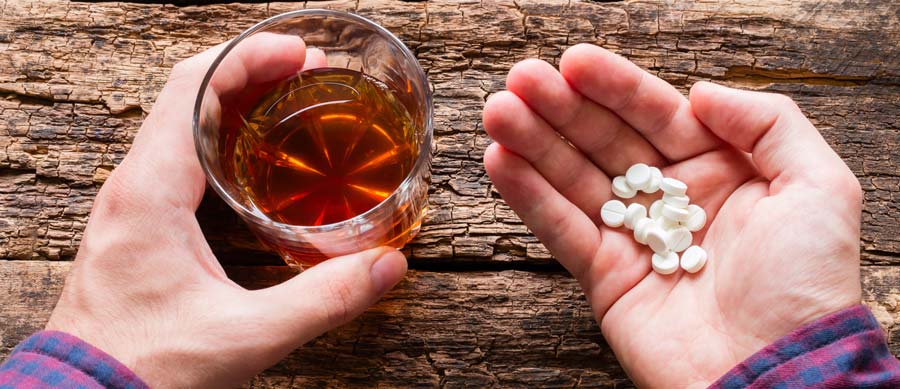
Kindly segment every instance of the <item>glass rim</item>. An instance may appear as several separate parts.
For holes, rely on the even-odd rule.
[[[360,223],[393,201],[403,189],[410,186],[431,155],[433,131],[433,94],[428,80],[416,57],[400,39],[384,27],[365,17],[347,12],[324,9],[303,9],[283,13],[265,19],[242,32],[224,47],[221,53],[214,59],[206,73],[200,86],[193,110],[192,127],[196,153],[207,181],[214,190],[228,205],[242,216],[256,223],[283,230],[310,233],[334,231]],[[221,62],[240,42],[257,32],[280,21],[308,15],[331,16],[360,23],[373,29],[399,48],[404,56],[414,64],[417,72],[413,77],[423,80],[426,109],[424,124],[425,135],[415,162],[410,171],[399,185],[389,196],[367,211],[348,219],[333,223],[314,226],[287,224],[272,219],[258,210],[254,211],[232,197],[212,172],[210,165],[203,156],[205,154],[201,143],[200,113],[207,88],[211,79]]]

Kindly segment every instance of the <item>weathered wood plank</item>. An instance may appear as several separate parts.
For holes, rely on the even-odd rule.
[[[0,259],[72,259],[96,190],[128,148],[134,134],[175,62],[232,36],[266,16],[308,5],[358,12],[388,27],[414,49],[435,87],[436,114],[433,205],[421,235],[407,250],[420,261],[517,261],[546,262],[549,256],[493,191],[479,160],[489,140],[480,127],[480,112],[485,96],[502,88],[505,72],[517,60],[538,56],[554,63],[565,48],[579,42],[596,42],[621,53],[683,89],[698,80],[709,79],[733,85],[785,92],[795,97],[862,182],[866,197],[861,246],[866,264],[900,264],[900,207],[896,200],[900,187],[900,47],[883,43],[900,41],[900,4],[890,1],[823,3],[816,1],[648,2],[460,1],[399,2],[379,0],[217,5],[184,7],[122,3],[75,3],[59,0],[5,1],[0,18],[0,134]],[[278,258],[264,252],[241,223],[212,223],[234,215],[210,195],[200,213],[208,238],[224,263],[278,264]]]
[[[364,385],[368,386],[448,386],[501,384],[506,385],[589,387],[627,384],[627,378],[602,338],[577,283],[564,273],[533,273],[517,271],[452,273],[411,271],[407,279],[383,300],[359,319],[312,342],[254,380],[253,387]],[[52,309],[70,266],[69,262],[23,261],[0,262],[0,347],[1,361],[15,344],[43,326]],[[900,355],[900,267],[872,266],[863,269],[864,300],[874,311],[890,337],[890,346],[895,355]],[[283,267],[236,267],[228,271],[240,284],[253,288],[274,284],[291,276],[291,272]]]

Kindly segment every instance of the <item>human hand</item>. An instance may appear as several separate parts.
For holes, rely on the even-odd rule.
[[[785,96],[736,90],[704,82],[694,84],[688,100],[670,85],[619,56],[595,46],[583,44],[567,49],[560,61],[560,72],[541,60],[526,60],[516,65],[507,76],[507,89],[489,98],[484,111],[484,127],[496,142],[485,152],[485,167],[498,191],[532,231],[580,282],[606,339],[628,374],[639,386],[660,387],[707,386],[744,359],[796,327],[861,301],[858,246],[862,194],[858,181],[793,102]],[[664,175],[686,182],[691,202],[702,206],[708,214],[707,228],[694,234],[694,242],[707,250],[710,260],[700,273],[663,275],[650,271],[650,249],[633,241],[632,231],[604,227],[599,216],[601,205],[612,197],[609,180],[639,161],[661,168]],[[647,204],[659,194],[629,199]]]
[[[131,369],[151,387],[236,387],[306,342],[360,314],[401,279],[406,269],[406,259],[394,249],[380,248],[326,261],[279,285],[251,292],[230,281],[208,246],[194,214],[205,190],[205,178],[195,152],[191,130],[192,107],[204,74],[223,47],[224,43],[176,65],[136,138],[129,154],[104,184],[96,198],[78,255],[47,328],[71,333],[112,355]],[[303,67],[324,66],[324,53],[307,49],[299,38],[262,33],[247,40],[218,68],[232,77],[217,77],[221,82],[211,88],[220,95],[238,92],[248,85],[284,77]]]

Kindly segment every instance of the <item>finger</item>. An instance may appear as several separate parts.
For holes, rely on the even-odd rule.
[[[776,192],[785,185],[792,183],[802,183],[814,186],[825,186],[843,193],[849,189],[858,188],[858,182],[840,158],[832,149],[791,99],[782,95],[738,90],[706,82],[694,84],[690,94],[691,104],[698,118],[720,137],[742,151],[751,153],[753,162],[762,174],[772,182],[772,191]]]
[[[306,52],[306,57],[302,69],[303,71],[311,69],[315,69],[325,67],[327,66],[327,60],[325,52],[323,50],[316,48],[308,48]]]
[[[531,165],[524,159],[499,144],[493,143],[486,149],[484,156],[485,168],[495,186],[502,196],[504,200],[568,271],[585,286],[587,285],[583,276],[594,260],[601,243],[600,231],[586,215],[562,195]]]
[[[517,63],[510,71],[506,83],[508,89],[519,97],[557,131],[570,141],[609,176],[621,175],[634,163],[641,162],[654,166],[664,166],[667,162],[658,151],[637,132],[610,110],[585,98],[571,87],[558,71],[546,62],[534,58]]]
[[[663,155],[671,161],[679,161],[713,149],[721,142],[694,117],[688,101],[680,92],[663,80],[648,73],[626,59],[599,47],[588,44],[579,44],[566,50],[560,60],[560,72],[572,87],[591,100],[610,109],[636,129]]]
[[[546,180],[552,187],[593,219],[598,220],[599,211],[604,201],[608,199],[610,191],[610,183],[608,177],[554,131],[518,97],[510,92],[503,91],[492,96],[485,104],[483,119],[485,129],[495,141],[527,160]]]
[[[129,187],[135,198],[140,198],[144,206],[167,209],[183,207],[193,212],[199,204],[205,188],[204,176],[196,154],[192,137],[192,120],[194,103],[201,83],[210,65],[223,49],[224,43],[176,65],[168,82],[159,95],[150,114],[145,120],[128,155],[114,175],[115,179],[126,181],[122,186]],[[218,98],[217,93],[229,93],[241,90],[249,83],[267,82],[295,71],[303,64],[305,50],[302,40],[295,36],[266,34],[252,37],[236,47],[220,64],[215,77],[210,81],[216,91],[206,95]]]
[[[590,300],[595,313],[601,318],[613,303],[650,272],[649,261],[623,261],[622,258],[636,258],[648,255],[645,248],[635,243],[630,231],[625,232],[611,229],[598,230],[591,220],[551,186],[538,171],[525,160],[501,145],[494,143],[488,147],[484,155],[485,168],[495,186],[503,198],[535,235],[579,282]]]
[[[234,47],[218,65],[216,71],[210,81],[211,88],[220,96],[242,91],[249,85],[254,85],[284,78],[300,69],[305,61],[307,51],[304,42],[298,36],[269,33],[261,33],[248,38]],[[211,51],[196,57],[186,66],[191,68],[184,73],[190,73],[191,81],[199,87],[199,83],[194,74],[200,74],[200,81],[214,60],[222,49],[217,52]]]
[[[346,256],[333,258],[307,270],[284,283],[265,289],[252,292],[261,310],[260,317],[264,317],[273,334],[291,350],[329,330],[346,323],[361,314],[401,280],[407,269],[406,258],[396,249],[382,247]]]

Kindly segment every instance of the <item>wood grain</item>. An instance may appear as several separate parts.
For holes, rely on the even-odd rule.
[[[480,162],[489,140],[479,121],[486,96],[503,89],[506,71],[517,61],[534,56],[555,64],[564,49],[579,42],[593,42],[620,53],[684,91],[698,80],[711,80],[733,86],[786,93],[796,100],[861,181],[865,194],[861,244],[864,298],[888,333],[892,353],[900,355],[900,119],[900,45],[900,4],[886,0],[842,2],[754,0],[720,1],[508,1],[482,0],[406,2],[379,0],[190,5],[216,1],[173,1],[178,4],[88,3],[59,0],[0,0],[0,360],[22,339],[43,326],[60,291],[69,263],[75,255],[96,191],[123,157],[174,63],[233,36],[267,16],[304,7],[331,8],[359,13],[394,31],[416,54],[435,88],[435,150],[430,213],[420,235],[407,248],[414,269],[400,287],[358,320],[320,338],[255,379],[249,387],[366,386],[501,386],[600,387],[631,385],[601,336],[578,287],[493,190]],[[262,248],[231,211],[214,195],[207,195],[197,215],[218,258],[229,266],[230,275],[249,287],[267,286],[291,275],[279,265],[282,261]]]
[[[381,302],[354,322],[322,336],[254,379],[248,386],[257,388],[327,386],[448,387],[473,386],[610,387],[630,384],[601,335],[577,283],[565,273],[508,271],[496,272],[433,272],[411,271],[407,278]],[[0,265],[0,350],[1,361],[19,341],[44,325],[61,290],[70,262],[16,261]],[[870,266],[863,269],[864,300],[873,310],[888,334],[892,351],[897,355],[900,345],[900,267]],[[285,267],[232,267],[227,269],[232,278],[248,288],[265,287],[289,278],[293,273]]]
[[[518,60],[535,56],[554,63],[565,48],[579,42],[594,42],[618,52],[684,90],[697,80],[712,80],[736,86],[777,91],[792,95],[861,180],[866,195],[861,247],[865,264],[900,264],[900,209],[897,198],[900,188],[900,47],[884,43],[900,41],[900,5],[890,1],[839,3],[811,1],[665,2],[446,1],[400,2],[377,0],[187,6],[26,0],[5,2],[0,17],[0,142],[0,258],[62,260],[73,258],[95,193],[107,175],[124,156],[144,114],[148,112],[173,63],[228,38],[266,16],[306,6],[342,9],[368,16],[397,34],[417,54],[435,88],[435,150],[431,210],[421,234],[407,249],[416,262],[483,264],[489,262],[546,264],[550,256],[494,191],[480,164],[483,149],[490,141],[480,126],[480,113],[485,97],[503,88],[505,72]],[[199,214],[208,238],[222,261],[231,264],[279,264],[281,260],[265,251],[215,196],[208,196]]]

